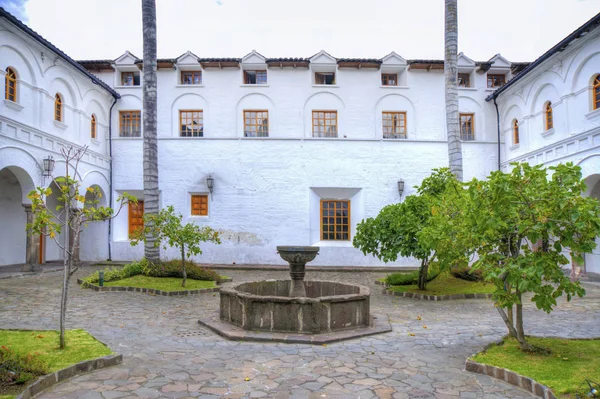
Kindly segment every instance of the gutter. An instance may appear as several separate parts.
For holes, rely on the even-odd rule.
[[[109,207],[113,207],[113,168],[112,145],[112,111],[117,102],[118,98],[116,96],[113,103],[110,108],[109,113]],[[108,226],[108,261],[112,261],[112,228],[113,220],[111,219]]]
[[[502,170],[501,169],[501,134],[500,117],[498,105],[496,101],[496,97],[494,97],[493,100],[495,106],[497,119],[497,137],[498,141],[497,146],[498,168],[498,171]]]

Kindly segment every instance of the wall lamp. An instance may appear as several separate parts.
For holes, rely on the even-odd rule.
[[[54,169],[55,163],[55,161],[51,155],[50,154],[47,158],[43,159],[43,177],[51,177]]]
[[[211,194],[213,193],[214,185],[214,178],[209,174],[206,179],[207,188]]]
[[[401,179],[399,179],[397,183],[398,184],[398,188],[399,196],[402,197],[404,190],[405,182]]]

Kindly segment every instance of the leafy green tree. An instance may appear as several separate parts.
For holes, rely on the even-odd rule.
[[[146,242],[147,237],[155,237],[154,245],[159,245],[162,243],[165,250],[169,247],[177,247],[181,252],[182,282],[182,287],[185,287],[187,276],[185,263],[185,259],[202,253],[200,246],[200,242],[212,242],[220,244],[219,232],[207,226],[201,228],[197,225],[193,223],[182,224],[183,215],[176,215],[173,206],[169,206],[165,209],[161,209],[157,214],[148,214],[144,215],[144,229],[140,229],[133,237],[131,241],[131,245],[136,245],[140,242]]]
[[[80,193],[81,183],[72,176],[78,176],[79,163],[87,151],[87,147],[78,148],[70,147],[63,147],[60,152],[65,160],[65,176],[53,179],[59,190],[56,194],[58,203],[54,211],[45,206],[47,197],[53,194],[52,189],[39,187],[35,190],[29,193],[28,198],[32,202],[33,222],[27,225],[27,229],[36,234],[42,234],[52,239],[62,252],[64,271],[63,284],[61,298],[59,348],[65,349],[65,325],[69,283],[73,270],[74,256],[78,259],[80,244],[80,235],[82,230],[89,223],[109,220],[116,217],[125,204],[136,199],[125,193],[117,199],[118,209],[116,214],[111,207],[100,206],[101,191],[95,187],[86,188],[89,195],[85,196]],[[61,231],[66,231],[64,243],[59,239]]]
[[[514,164],[511,173],[493,172],[487,181],[472,180],[468,188],[468,203],[462,216],[465,223],[465,238],[478,255],[472,267],[482,270],[485,279],[493,283],[496,288],[493,297],[496,307],[507,327],[510,335],[517,339],[523,351],[535,350],[527,341],[524,333],[523,310],[523,294],[528,293],[534,294],[531,299],[539,309],[550,313],[561,295],[566,294],[569,301],[574,296],[583,296],[585,291],[578,282],[571,282],[561,268],[569,263],[567,252],[574,260],[582,262],[581,254],[590,253],[595,246],[595,239],[600,233],[600,204],[596,199],[580,196],[585,189],[579,167],[568,164],[545,169],[540,166],[530,166],[526,164]],[[510,315],[514,306],[516,310],[515,318]]]

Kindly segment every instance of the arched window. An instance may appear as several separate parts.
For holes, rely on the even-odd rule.
[[[17,98],[17,82],[16,75],[15,71],[11,68],[7,68],[5,78],[5,99],[11,101],[16,102]]]
[[[513,132],[513,144],[519,144],[519,128],[517,119],[514,119],[513,122],[512,130]]]
[[[55,99],[55,104],[54,108],[55,112],[55,121],[62,122],[62,114],[63,108],[62,99],[60,95],[61,94],[56,94]]]
[[[553,111],[551,102],[547,102],[545,106],[544,115],[545,113],[545,130],[549,130],[553,128]]]
[[[97,134],[96,127],[97,129],[96,122],[96,118],[94,114],[92,114],[91,119],[90,134],[92,139],[96,139],[97,138]]]
[[[594,105],[593,109],[595,110],[600,109],[600,74],[598,74],[595,79],[594,81],[593,90],[593,105]]]

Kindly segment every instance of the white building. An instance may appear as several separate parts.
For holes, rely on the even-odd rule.
[[[443,60],[408,60],[393,52],[380,59],[340,59],[322,51],[309,58],[267,58],[254,51],[239,59],[202,58],[188,52],[175,59],[158,60],[159,174],[162,206],[172,205],[188,220],[222,230],[222,246],[206,245],[201,260],[207,263],[282,263],[274,248],[278,245],[318,245],[323,249],[313,264],[370,266],[382,263],[352,247],[351,239],[360,220],[376,215],[383,206],[401,200],[397,181],[404,181],[404,197],[434,168],[448,165],[445,123]],[[41,162],[50,154],[58,161],[54,176],[60,176],[59,147],[67,144],[90,145],[82,176],[85,187],[96,185],[112,200],[125,191],[142,199],[141,60],[127,52],[115,60],[74,61],[0,8],[0,68],[8,88],[16,87],[16,98],[6,91],[0,110],[0,265],[26,262],[26,252],[32,262],[57,259],[57,249],[31,236],[28,253],[25,228],[27,193],[35,185],[50,185],[52,179],[41,180]],[[459,57],[460,102],[465,178],[482,177],[513,160],[528,160],[533,163],[580,162],[590,180],[590,193],[597,195],[600,188],[593,188],[600,175],[596,146],[600,137],[600,114],[591,98],[600,88],[594,84],[600,70],[600,14],[552,50],[533,63],[512,63],[498,54],[486,62],[475,62],[462,53]],[[143,203],[120,214],[109,229],[108,223],[88,228],[84,234],[81,258],[87,260],[117,259],[133,259],[143,255],[143,247],[130,247],[129,231],[137,227]],[[554,111],[553,129],[542,129],[542,107],[549,100]],[[512,145],[512,119],[518,120],[520,144]],[[396,265],[416,265],[411,259],[402,259]],[[57,93],[61,100],[61,112],[55,113]],[[500,110],[500,132],[498,126],[494,97]],[[207,184],[209,175],[215,183],[211,194]],[[335,217],[323,218],[330,211]]]

